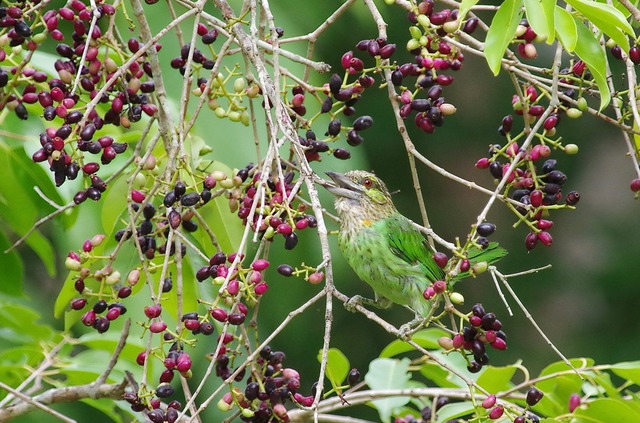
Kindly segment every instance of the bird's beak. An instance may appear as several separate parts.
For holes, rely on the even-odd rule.
[[[325,173],[334,181],[335,185],[331,185],[327,184],[323,186],[331,193],[336,196],[340,197],[344,197],[354,199],[358,199],[358,195],[362,193],[362,189],[356,184],[343,174],[329,171]]]

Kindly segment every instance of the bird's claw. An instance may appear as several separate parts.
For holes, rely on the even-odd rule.
[[[344,303],[344,306],[346,310],[354,313],[357,311],[357,306],[363,305],[362,304],[363,297],[359,295],[355,295],[348,300]]]
[[[398,337],[403,340],[406,341],[410,340],[413,334],[414,330],[410,323],[407,323],[403,325],[398,329]]]

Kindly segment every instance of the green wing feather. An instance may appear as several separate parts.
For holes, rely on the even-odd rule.
[[[444,278],[444,272],[434,261],[428,245],[425,239],[420,232],[415,229],[409,220],[400,215],[386,218],[387,231],[389,239],[389,247],[393,253],[411,265],[419,265],[424,269],[424,273],[427,278],[432,281],[440,280]]]
[[[492,242],[484,249],[480,249],[475,247],[469,248],[467,256],[470,262],[470,266],[473,267],[477,263],[485,261],[490,265],[498,261],[503,257],[507,255],[508,251],[503,248],[496,242]],[[466,277],[470,276],[470,272],[465,272],[457,275],[453,278],[453,281],[458,281]]]

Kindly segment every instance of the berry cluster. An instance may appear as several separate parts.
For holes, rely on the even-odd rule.
[[[576,191],[571,191],[564,195],[562,189],[567,179],[566,175],[559,169],[557,160],[549,158],[553,148],[561,148],[568,154],[576,154],[579,148],[574,144],[562,145],[558,139],[553,139],[562,114],[571,115],[581,111],[563,105],[548,116],[542,124],[542,133],[535,134],[540,143],[532,143],[526,151],[522,152],[518,141],[525,136],[525,129],[516,134],[513,127],[514,121],[513,115],[506,115],[497,131],[508,140],[505,145],[498,144],[490,146],[488,156],[478,160],[475,165],[478,169],[487,169],[494,178],[499,180],[509,173],[504,193],[520,204],[511,207],[530,230],[525,239],[525,245],[528,250],[533,249],[539,242],[547,246],[551,245],[552,237],[548,231],[554,223],[546,218],[551,210],[574,206],[579,202],[580,194]],[[525,98],[514,96],[513,102],[515,113],[529,123],[533,123],[544,113],[545,107],[540,103],[543,98],[533,86],[526,86],[524,90]],[[575,91],[568,89],[564,94],[575,97]],[[536,164],[545,159],[541,166]]]
[[[243,224],[248,224],[254,202],[258,202],[250,224],[253,230],[257,232],[265,239],[272,241],[277,236],[284,238],[284,248],[290,250],[296,247],[299,240],[298,233],[308,228],[314,228],[318,225],[315,216],[306,213],[307,205],[300,203],[296,209],[292,207],[299,192],[292,198],[295,174],[291,169],[283,168],[283,179],[276,174],[266,178],[266,183],[263,187],[265,195],[263,202],[261,198],[256,198],[263,174],[249,169],[243,175],[244,179],[251,175],[250,181],[231,193],[230,200],[233,204],[232,211],[237,211],[237,216],[242,219]]]
[[[397,417],[394,419],[394,423],[424,423],[431,422],[433,417],[434,413],[444,406],[452,402],[450,398],[446,396],[437,396],[434,400],[431,406],[426,406],[420,410],[420,417],[417,417],[410,414],[402,417]]]
[[[506,339],[506,335],[502,330],[502,324],[493,312],[485,312],[484,307],[480,304],[475,304],[472,308],[471,312],[468,316],[468,321],[470,326],[465,326],[460,333],[454,335],[453,338],[443,337],[438,340],[439,344],[447,350],[456,350],[461,352],[467,360],[468,364],[467,368],[470,372],[475,373],[479,372],[483,367],[489,363],[489,358],[486,351],[486,346],[488,345],[497,350],[504,350],[507,348]],[[472,356],[472,360],[469,360],[468,356]]]
[[[239,408],[242,421],[254,423],[260,423],[288,421],[286,403],[291,400],[302,406],[311,406],[314,399],[315,392],[308,396],[304,396],[299,392],[301,384],[299,372],[292,368],[283,367],[283,362],[287,356],[281,351],[274,351],[267,345],[259,353],[259,357],[256,361],[256,368],[247,379],[244,392],[235,386],[231,392],[225,394],[218,404],[218,408],[223,411],[229,411],[235,407]],[[225,355],[218,355],[217,363],[223,362],[227,363],[230,359]],[[245,373],[241,371],[235,379],[236,383],[242,381]]]
[[[139,269],[133,269],[127,276],[126,281],[123,282],[120,272],[113,269],[110,264],[98,269],[92,270],[93,265],[99,261],[92,255],[92,251],[103,243],[106,236],[99,234],[84,242],[80,252],[71,251],[65,261],[66,268],[73,272],[78,272],[74,282],[74,288],[80,296],[71,300],[69,307],[77,311],[84,310],[89,303],[95,300],[91,309],[83,314],[81,320],[84,325],[91,327],[100,333],[106,332],[110,326],[110,322],[125,314],[128,309],[120,302],[131,295],[133,287],[138,283],[140,276]],[[86,285],[90,283],[98,285],[94,289]]]
[[[409,29],[411,37],[405,48],[415,57],[414,63],[405,63],[398,66],[391,74],[391,83],[402,89],[400,97],[401,104],[400,115],[404,120],[415,112],[415,125],[421,130],[427,133],[434,133],[436,128],[443,125],[445,117],[456,112],[456,107],[444,101],[443,88],[454,83],[454,76],[444,73],[449,70],[458,72],[463,66],[464,56],[460,50],[448,41],[449,37],[455,37],[458,30],[470,34],[474,32],[478,24],[478,18],[469,18],[462,22],[458,18],[458,9],[443,9],[436,12],[434,0],[426,0],[419,3],[414,11],[409,13],[408,18],[413,25]],[[417,78],[412,85],[407,84],[408,78]]]
[[[11,68],[12,79],[4,70],[0,71],[0,88],[5,87],[6,91],[0,92],[1,105],[11,108],[20,119],[28,119],[30,110],[36,111],[53,124],[40,135],[41,148],[32,155],[33,162],[48,162],[57,186],[62,185],[67,179],[75,180],[81,169],[85,178],[84,189],[79,191],[74,198],[76,205],[88,199],[99,200],[106,186],[97,175],[100,165],[91,156],[99,155],[101,164],[105,166],[127,150],[127,144],[115,141],[108,133],[108,125],[129,128],[133,122],[141,121],[143,114],[154,117],[158,107],[153,103],[154,83],[151,79],[152,71],[145,54],[140,54],[118,78],[114,77],[122,65],[115,61],[104,46],[112,47],[114,41],[108,36],[103,34],[99,25],[95,25],[90,33],[90,21],[96,16],[99,23],[115,13],[114,6],[107,4],[99,4],[95,13],[79,0],[72,0],[67,7],[47,10],[31,27],[44,30],[26,42],[28,50],[34,50],[49,37],[58,42],[55,49],[60,58],[53,64],[58,75],[53,78],[24,64]],[[123,61],[140,51],[141,46],[137,38],[130,38],[127,44],[130,53],[121,52]],[[62,21],[70,22],[73,27],[70,44],[64,43],[65,35],[58,28]],[[6,59],[14,63],[21,60],[19,49],[13,49],[10,56],[0,49],[0,63]],[[8,36],[20,32],[17,28],[23,21],[16,21],[16,28],[9,31]],[[12,40],[12,45],[21,46],[24,39],[17,38]],[[100,104],[97,108],[89,103]],[[157,51],[161,45],[155,45]]]

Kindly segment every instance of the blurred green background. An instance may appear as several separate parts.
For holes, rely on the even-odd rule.
[[[569,178],[564,189],[580,191],[581,199],[576,210],[552,213],[554,245],[548,248],[540,246],[528,254],[524,247],[525,228],[510,228],[516,219],[506,208],[496,204],[487,218],[499,227],[491,239],[500,243],[511,252],[498,266],[504,274],[552,264],[552,269],[510,280],[511,286],[552,341],[568,357],[588,356],[603,364],[637,359],[640,342],[637,311],[640,295],[638,276],[640,251],[637,203],[628,187],[634,173],[619,131],[587,115],[578,120],[563,119],[557,130],[566,143],[578,143],[581,152],[573,157],[556,151],[552,154]],[[486,154],[488,145],[505,141],[496,131],[503,116],[511,112],[512,84],[504,74],[494,79],[483,59],[466,55],[463,69],[455,73],[455,83],[445,89],[445,98],[459,109],[435,134],[425,135],[408,124],[417,149],[437,165],[491,189],[494,182],[488,172],[474,169],[475,161]],[[394,199],[399,211],[418,222],[420,218],[408,168],[407,154],[395,128],[385,90],[369,89],[356,106],[357,115],[372,115],[375,126],[364,133],[366,141],[361,147],[351,148],[352,159],[344,162],[329,158],[312,165],[317,172],[358,168],[376,171],[392,191],[399,190]],[[509,338],[507,351],[491,353],[492,364],[508,364],[520,359],[534,373],[558,358],[508,296],[514,315],[509,317],[488,275],[457,285],[466,298],[465,310],[478,301],[498,315]],[[441,236],[451,241],[457,236],[464,237],[488,198],[457,184],[422,166],[418,169],[432,227]],[[295,319],[271,345],[287,354],[286,365],[300,370],[304,389],[308,389],[318,375],[317,351],[321,348],[325,308],[320,304]],[[336,302],[331,345],[344,351],[353,366],[365,372],[368,365],[393,338],[361,315],[348,313]],[[340,57],[361,39],[377,37],[376,28],[363,4],[352,7],[317,41],[315,60],[328,62],[341,74]],[[212,117],[206,111],[199,119],[196,130],[214,149],[212,157],[238,169],[255,160],[253,142],[247,129]],[[271,288],[261,304],[260,330],[265,337],[295,308],[303,303],[321,288],[298,279],[285,279],[272,270],[266,276]],[[342,2],[329,0],[318,2],[271,2],[276,24],[284,28],[286,37],[309,33],[324,21]],[[62,268],[58,277],[50,279],[27,248],[20,249],[26,260],[26,287],[31,299],[39,304],[45,320],[61,328],[62,322],[53,321],[52,307],[64,275]],[[81,224],[64,233],[58,224],[48,224],[45,230],[59,252],[78,248],[82,241],[101,229],[93,221],[100,204],[86,205],[80,213]],[[272,246],[270,263],[317,264],[322,261],[315,233],[306,230],[296,250],[284,252],[279,241]],[[400,46],[394,58],[400,62],[412,60],[403,48],[408,35],[406,13],[398,8],[378,3],[389,26],[389,40]],[[371,290],[352,273],[339,253],[333,236],[335,284],[343,293],[371,295]],[[413,318],[405,309],[397,307],[379,313],[397,326]],[[162,3],[146,9],[156,32],[167,22]],[[166,37],[160,54],[164,64],[179,54],[175,38]],[[179,98],[182,76],[170,69],[165,74],[174,102]],[[549,63],[552,50],[539,45],[540,63]],[[329,211],[333,211],[331,195],[322,192],[323,203]],[[331,75],[314,75],[311,82],[321,86]],[[127,300],[131,310],[146,303],[143,298]],[[208,363],[202,360],[194,366],[195,380]],[[307,48],[303,43],[289,46],[302,55]],[[198,351],[204,355],[212,346],[202,342]],[[64,409],[70,414],[86,412],[70,406]],[[293,72],[300,68],[286,63]],[[209,5],[211,14],[220,15]],[[19,421],[32,421],[33,415]]]

